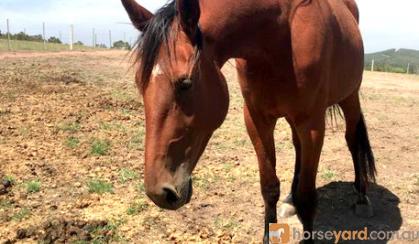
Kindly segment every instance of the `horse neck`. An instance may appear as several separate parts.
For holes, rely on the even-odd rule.
[[[288,13],[290,4],[290,0],[261,0],[239,1],[211,0],[213,1],[203,1],[202,13],[200,24],[203,31],[213,44],[213,48],[217,61],[222,66],[229,58],[260,59],[274,59],[272,56],[283,55],[284,50],[289,50],[290,43],[288,21]]]

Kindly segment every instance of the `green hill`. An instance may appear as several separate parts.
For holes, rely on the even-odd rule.
[[[389,72],[402,73],[406,73],[408,65],[410,64],[409,73],[414,73],[419,74],[419,50],[403,49],[392,49],[384,51],[375,53],[367,54],[365,56],[365,70],[371,70],[372,59],[374,62],[374,70],[377,71]]]

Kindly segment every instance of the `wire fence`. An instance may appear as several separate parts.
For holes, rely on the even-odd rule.
[[[136,39],[131,31],[105,29],[103,28],[87,28],[83,26],[70,25],[57,27],[57,25],[52,24],[50,25],[45,22],[35,25],[31,24],[31,29],[21,28],[17,27],[13,29],[13,24],[11,20],[7,19],[3,28],[0,28],[0,50],[16,51],[17,50],[50,50],[54,51],[67,49],[68,50],[75,50],[94,49],[98,48],[103,49],[117,48],[122,49],[130,49],[135,43]]]
[[[397,62],[381,61],[377,61],[373,59],[372,58],[371,62],[366,62],[365,65],[364,69],[372,72],[376,71],[377,72],[383,72],[413,74],[419,74],[419,65],[418,65],[413,62],[403,63],[405,62]]]

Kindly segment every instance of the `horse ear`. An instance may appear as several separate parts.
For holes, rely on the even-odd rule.
[[[134,0],[121,0],[123,5],[127,12],[134,26],[139,30],[143,32],[145,30],[147,22],[153,17],[153,14],[146,9],[140,5]]]
[[[181,24],[184,30],[190,37],[194,37],[195,34],[198,29],[198,24],[200,16],[200,11],[199,0],[176,0],[176,6],[179,16],[180,16]]]

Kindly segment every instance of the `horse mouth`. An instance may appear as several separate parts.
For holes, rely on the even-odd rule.
[[[176,210],[180,208],[189,203],[190,203],[192,197],[193,189],[192,183],[192,179],[191,178],[188,182],[186,187],[184,189],[186,190],[183,190],[181,199],[176,203],[171,206],[173,207],[168,209],[172,210]]]
[[[185,204],[188,204],[191,200],[192,194],[193,192],[192,179],[190,179],[188,184],[188,188],[186,200]]]
[[[168,209],[172,210],[176,210],[182,207],[190,202],[192,197],[193,189],[192,183],[192,179],[189,179],[189,180],[186,187],[184,189],[186,190],[183,190],[181,199],[176,203],[175,203]]]
[[[163,199],[152,194],[147,194],[149,197],[158,207],[169,210],[177,210],[187,204],[191,201],[193,189],[192,185],[192,181],[190,178],[189,181],[185,184],[184,185],[181,190],[177,191],[173,188],[169,187],[164,188],[166,192],[164,199],[163,201]]]

